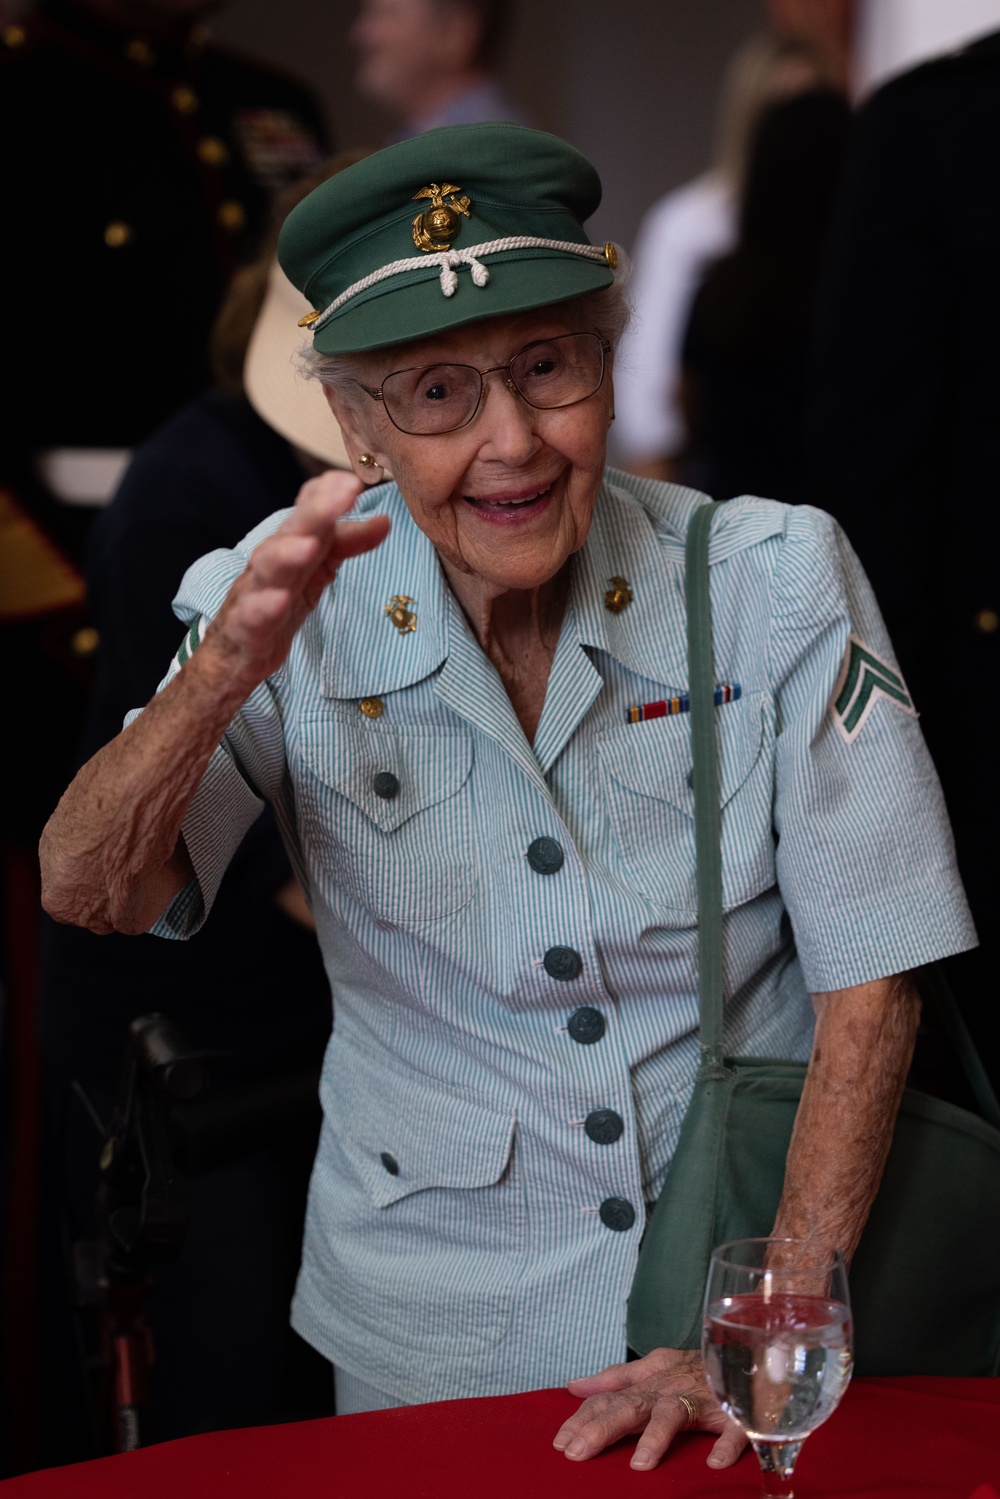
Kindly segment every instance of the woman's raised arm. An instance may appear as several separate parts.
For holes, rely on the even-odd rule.
[[[43,906],[57,920],[84,926],[98,933],[145,931],[162,913],[193,873],[180,833],[183,819],[210,759],[229,723],[251,692],[283,663],[295,634],[345,559],[378,546],[389,530],[388,517],[376,516],[360,522],[344,521],[362,486],[352,475],[331,471],[304,485],[291,516],[252,553],[246,571],[237,579],[197,651],[136,721],[81,769],[45,827],[40,846]]]

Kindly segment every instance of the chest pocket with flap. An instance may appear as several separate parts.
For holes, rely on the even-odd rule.
[[[334,711],[305,716],[300,725],[298,766],[293,762],[300,833],[316,878],[333,882],[385,922],[404,926],[425,923],[451,914],[471,902],[477,885],[478,864],[469,780],[473,762],[473,738],[463,732],[432,727],[386,728],[349,722]]]
[[[696,919],[697,900],[690,714],[682,714],[612,729],[597,741],[608,814],[620,858],[623,878],[653,906]],[[722,807],[723,904],[729,910],[772,886],[776,881],[773,823],[773,733],[762,694],[748,694],[717,709]]]

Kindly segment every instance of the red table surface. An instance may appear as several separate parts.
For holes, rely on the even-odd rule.
[[[556,1429],[579,1404],[562,1389],[506,1397],[450,1402],[299,1423],[210,1434],[157,1445],[138,1452],[21,1476],[0,1483],[1,1499],[263,1499],[561,1499],[709,1499],[735,1494],[752,1499],[759,1493],[755,1458],[748,1452],[734,1468],[719,1473],[704,1466],[712,1439],[697,1433],[683,1436],[658,1470],[638,1474],[627,1466],[634,1442],[623,1442],[588,1463],[571,1463],[550,1446]],[[980,1485],[1000,1486],[1000,1379],[906,1379],[855,1380],[832,1419],[808,1439],[799,1463],[796,1499],[900,1499],[912,1495],[935,1499],[970,1499]]]

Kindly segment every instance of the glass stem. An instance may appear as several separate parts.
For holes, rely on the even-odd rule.
[[[794,1468],[804,1441],[783,1443],[771,1441],[754,1440],[752,1443],[760,1465],[762,1482],[761,1493],[762,1499],[794,1499],[792,1481]]]

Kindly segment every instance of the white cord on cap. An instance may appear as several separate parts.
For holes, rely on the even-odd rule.
[[[447,297],[454,295],[458,285],[457,271],[464,265],[470,266],[473,284],[482,289],[490,280],[489,270],[477,257],[509,250],[528,248],[544,248],[577,255],[611,264],[607,247],[560,241],[531,236],[514,236],[464,248],[428,253],[391,262],[351,285],[332,302],[311,324],[313,335],[346,303],[372,286],[402,273],[435,265],[439,267],[441,291]]]

